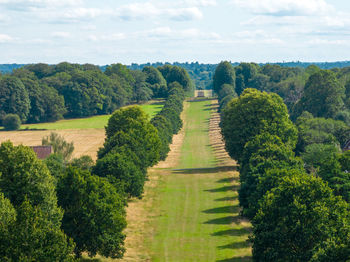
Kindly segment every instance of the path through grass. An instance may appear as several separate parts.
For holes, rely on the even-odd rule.
[[[234,167],[221,167],[216,165],[215,153],[210,144],[209,137],[209,120],[211,111],[211,101],[201,101],[199,102],[190,102],[186,113],[185,134],[183,143],[180,163],[171,172],[163,177],[159,188],[158,201],[160,216],[154,222],[156,233],[150,244],[152,252],[152,261],[248,261],[251,253],[249,245],[246,241],[249,233],[250,224],[239,217],[239,209],[237,196],[238,182],[238,173],[234,171]]]

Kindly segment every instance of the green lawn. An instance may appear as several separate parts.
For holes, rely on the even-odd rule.
[[[51,130],[74,129],[85,129],[100,128],[104,128],[107,124],[110,115],[103,115],[99,116],[95,116],[87,118],[72,119],[62,120],[52,123],[30,124],[23,124],[20,129],[44,129]],[[144,104],[146,105],[141,105],[142,109],[151,117],[161,110],[162,106],[161,104]]]
[[[185,136],[181,154],[181,160],[178,166],[169,174],[163,176],[158,191],[158,201],[156,205],[161,215],[153,222],[156,229],[156,233],[150,244],[152,256],[152,261],[250,261],[251,250],[247,241],[250,224],[241,220],[239,216],[238,195],[238,172],[228,171],[215,165],[215,157],[209,144],[208,127],[210,101],[202,101],[190,103],[186,113]]]

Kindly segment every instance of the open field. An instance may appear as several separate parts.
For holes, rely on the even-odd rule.
[[[23,125],[22,128],[26,128],[28,126],[29,130],[11,131],[0,131],[0,143],[8,140],[12,141],[15,145],[22,144],[29,146],[41,145],[41,141],[44,136],[48,136],[53,131],[63,136],[69,142],[74,142],[75,149],[73,153],[73,157],[78,157],[82,155],[90,155],[95,161],[97,151],[103,144],[105,136],[104,126],[107,124],[110,115],[105,115],[101,116],[96,116],[89,118],[65,120],[58,121],[54,123],[48,123],[28,125]],[[151,117],[161,110],[162,106],[161,104],[146,104],[141,106]],[[32,129],[39,129],[37,130],[30,130]]]
[[[21,127],[22,130],[29,129],[39,129],[37,130],[44,129],[51,130],[74,129],[95,129],[104,128],[107,124],[110,115],[101,115],[99,116],[95,116],[87,118],[67,119],[51,123],[29,124],[23,124]],[[162,108],[162,104],[156,103],[152,104],[147,104],[141,105],[141,108],[151,117],[158,113]]]

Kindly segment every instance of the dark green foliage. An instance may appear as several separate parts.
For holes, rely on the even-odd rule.
[[[43,160],[49,170],[51,175],[56,179],[56,181],[64,174],[66,166],[66,162],[63,157],[62,154],[58,154],[55,153],[51,154],[47,157],[47,158]]]
[[[235,88],[235,77],[236,77],[234,68],[233,67],[229,62],[225,61],[223,61],[217,66],[213,79],[213,90],[218,94],[223,84],[227,84],[233,86],[231,87]]]
[[[316,178],[303,174],[295,174],[291,176],[284,177],[279,185],[266,194],[261,204],[261,208],[253,220],[253,234],[252,238],[253,246],[253,259],[256,261],[309,261],[315,252],[320,252],[324,254],[320,249],[325,242],[336,239],[344,245],[349,242],[347,238],[338,239],[339,236],[344,235],[349,236],[349,206],[343,201],[333,196],[332,191],[321,179]],[[343,230],[347,231],[345,234]]]
[[[57,205],[57,201],[55,189],[55,182],[48,169],[42,161],[37,159],[35,154],[32,149],[22,146],[15,147],[9,142],[1,143],[0,150],[0,192],[0,204],[1,208],[0,217],[0,256],[3,261],[73,261],[71,256],[74,246],[72,243],[60,229],[62,216],[62,211]]]
[[[159,161],[159,155],[160,141],[155,127],[149,122],[148,117],[138,105],[117,110],[110,118],[106,130],[106,141],[103,150],[104,154],[99,153],[99,157],[101,157],[116,146],[121,146],[124,144],[128,144],[135,152],[139,151],[140,160],[142,160],[143,166],[145,168],[152,166]],[[119,140],[113,138],[115,136],[124,138]]]
[[[124,245],[125,235],[121,232],[126,228],[125,211],[125,199],[119,195],[114,187],[104,179],[92,175],[87,171],[70,167],[66,171],[65,175],[59,180],[57,187],[58,203],[64,210],[64,214],[62,222],[62,227],[66,234],[71,237],[76,242],[75,253],[78,258],[84,251],[88,252],[91,257],[98,253],[106,257],[121,258],[125,250]]]
[[[170,84],[174,82],[178,82],[182,87],[186,93],[190,94],[193,90],[193,85],[188,73],[185,69],[181,68],[182,67],[167,65],[165,65],[157,68],[161,73],[169,86]],[[170,87],[167,88],[170,90]]]
[[[134,148],[126,148],[127,146],[117,147],[113,149],[106,154],[101,158],[97,160],[96,165],[93,170],[93,173],[99,176],[103,177],[107,177],[110,182],[118,187],[122,187],[125,193],[130,197],[140,197],[142,196],[144,184],[146,180],[146,176],[147,172],[145,168],[141,165],[139,156],[138,155],[139,151],[134,151],[133,152]]]
[[[5,76],[0,78],[0,119],[2,120],[6,114],[16,114],[20,117],[23,122],[25,122],[28,116],[30,107],[30,102],[29,98],[28,93],[23,84],[22,81],[15,77],[11,76]]]
[[[250,88],[248,87],[259,89],[257,90],[265,91],[264,87],[266,84],[265,82],[269,80],[268,76],[263,75],[261,74],[257,75],[258,73],[259,67],[257,64],[253,63],[240,63],[236,68],[235,66],[236,82],[235,80],[236,86],[236,92],[239,96],[242,93],[245,88]]]
[[[87,155],[80,156],[82,157],[72,159],[72,161],[70,163],[71,166],[82,169],[83,170],[91,170],[94,165],[94,162],[91,157]]]
[[[57,206],[57,200],[55,190],[55,181],[46,166],[41,160],[37,159],[36,155],[32,149],[21,145],[19,146],[13,146],[11,142],[3,142],[0,147],[0,191],[4,193],[5,197],[9,199],[16,209],[18,207],[27,199],[31,205],[36,206],[41,209],[44,214],[48,217],[52,224],[59,226],[62,215],[61,211]]]
[[[257,190],[258,185],[262,179],[263,180],[270,169],[296,169],[302,172],[303,168],[303,164],[301,160],[294,157],[294,152],[287,146],[276,136],[271,135],[267,133],[260,134],[246,144],[241,161],[240,179],[241,185],[239,192],[239,198],[240,204],[243,208],[243,215],[253,219],[259,207],[259,200],[263,197],[266,192],[274,187],[274,182],[272,185],[264,183],[264,187],[260,186],[259,190]]]
[[[67,142],[64,138],[64,137],[54,132],[52,132],[49,136],[45,137],[43,137],[42,141],[42,145],[51,145],[55,154],[61,154],[63,158],[66,162],[70,159],[72,154],[74,150],[74,147],[73,142]]]
[[[147,66],[142,69],[142,72],[144,72],[146,76],[146,81],[150,86],[155,98],[162,98],[167,96],[167,83],[166,81],[158,69],[154,67],[148,66]]]
[[[245,144],[255,136],[261,133],[266,132],[280,137],[283,142],[293,148],[296,142],[297,136],[297,130],[289,119],[287,109],[281,98],[275,94],[270,94],[252,89],[246,89],[239,98],[235,98],[228,103],[222,112],[221,126],[226,148],[231,157],[239,161],[242,155]]]
[[[296,114],[300,113],[299,114],[303,111],[307,111],[311,113],[316,117],[323,117],[332,118],[340,111],[344,108],[345,89],[339,82],[336,78],[335,73],[327,70],[322,70],[310,76],[310,77],[305,86],[303,95],[297,105],[298,107]]]
[[[172,124],[167,118],[160,114],[158,114],[153,118],[151,120],[151,124],[155,126],[155,127],[158,131],[158,135],[160,139],[161,143],[160,150],[160,160],[165,160],[170,149],[169,145],[171,144],[172,140],[173,131],[172,128]]]
[[[3,125],[5,130],[17,130],[19,129],[21,125],[21,121],[18,115],[16,114],[8,114],[4,117],[3,121]]]

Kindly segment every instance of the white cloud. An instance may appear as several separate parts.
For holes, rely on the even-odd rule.
[[[215,6],[217,5],[217,1],[215,0],[183,0],[183,4],[186,6],[197,6],[201,7],[201,6],[205,7],[210,6]]]
[[[327,39],[323,39],[315,38],[317,39],[312,39],[307,42],[308,44],[313,45],[349,45],[350,43],[350,41],[348,40],[341,39],[335,40]]]
[[[0,34],[0,43],[4,43],[13,42],[14,40],[15,39],[10,36],[6,34]]]
[[[174,6],[170,7],[160,4],[156,5],[156,4],[149,2],[145,3],[134,3],[122,6],[116,10],[116,16],[124,20],[129,20],[153,18],[164,18],[179,21],[184,21],[200,19],[204,16],[197,6],[188,7]]]
[[[68,38],[72,35],[68,32],[54,32],[50,34],[52,35],[50,36],[57,38]]]
[[[237,6],[241,8],[245,8],[249,9],[252,13],[265,15],[280,16],[289,16],[312,15],[318,15],[327,13],[332,10],[334,10],[334,7],[330,5],[324,0],[233,0],[232,3]]]

